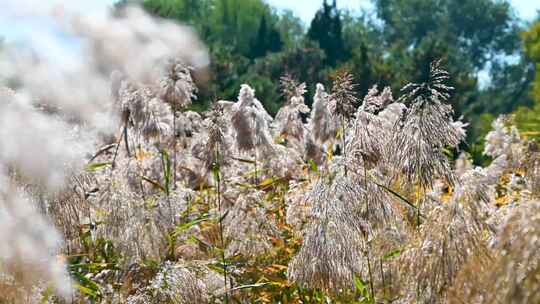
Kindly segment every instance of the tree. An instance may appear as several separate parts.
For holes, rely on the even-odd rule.
[[[189,24],[195,27],[205,42],[211,47],[215,44],[232,45],[235,51],[245,56],[250,55],[251,42],[257,35],[262,16],[272,23],[277,19],[268,5],[262,0],[142,0],[144,9],[154,15],[175,20],[180,22]],[[136,0],[124,0],[128,2]]]
[[[348,53],[345,47],[342,31],[342,23],[340,14],[337,8],[336,0],[334,0],[332,5],[329,5],[326,0],[324,0],[322,8],[318,10],[312,22],[308,31],[307,36],[311,40],[319,43],[320,48],[324,50],[326,55],[326,63],[334,67],[338,62],[346,60],[348,57]]]
[[[285,10],[278,12],[278,19],[275,25],[280,34],[285,49],[291,49],[300,45],[305,36],[304,26],[301,19],[295,15],[291,10]]]
[[[465,59],[471,62],[475,69],[483,69],[486,62],[498,54],[512,54],[519,50],[519,40],[517,18],[513,15],[510,5],[507,1],[477,0],[374,0],[377,11],[377,15],[384,23],[384,33],[389,44],[400,40],[408,48],[414,48],[420,44],[422,40],[430,36],[435,36],[447,44],[456,46],[456,51]]]
[[[325,56],[324,51],[311,41],[308,40],[295,47],[280,52],[268,54],[267,56],[256,59],[253,65],[250,66],[248,71],[241,79],[241,81],[248,82],[257,90],[257,95],[271,114],[276,114],[284,100],[281,95],[279,85],[280,77],[287,74],[300,81],[309,84],[313,90],[317,82],[328,83],[328,74],[325,70]],[[305,103],[310,105],[309,98]]]
[[[530,87],[531,91],[529,91],[534,102],[534,106],[532,108],[522,107],[515,112],[515,121],[520,131],[524,132],[524,135],[540,140],[540,20],[533,24],[529,30],[522,35],[524,43],[526,58],[532,62],[534,74],[534,81]]]
[[[253,39],[249,56],[251,58],[263,57],[269,52],[276,52],[281,51],[283,47],[283,43],[279,32],[275,28],[268,25],[267,18],[264,14],[261,18],[261,20],[258,31],[257,36]]]

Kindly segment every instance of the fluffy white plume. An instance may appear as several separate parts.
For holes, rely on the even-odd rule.
[[[510,165],[514,165],[518,162],[519,158],[522,153],[522,143],[520,137],[519,132],[515,126],[507,126],[508,118],[504,116],[499,116],[492,124],[493,130],[488,133],[486,137],[486,142],[484,152],[485,155],[495,158],[505,155]]]
[[[190,66],[201,68],[208,64],[208,57],[205,49],[192,30],[172,23],[154,19],[138,8],[127,8],[120,17],[109,14],[89,16],[75,16],[66,11],[51,16],[66,33],[57,33],[68,38],[60,43],[44,36],[45,44],[70,55],[69,58],[55,58],[62,61],[51,60],[50,49],[41,49],[31,43],[32,50],[10,47],[6,49],[6,59],[1,62],[2,72],[1,78],[17,84],[17,95],[9,89],[1,89],[0,96],[0,270],[32,275],[37,268],[40,277],[54,283],[61,295],[68,296],[71,288],[64,266],[55,259],[61,242],[58,234],[38,210],[37,204],[27,197],[23,188],[29,185],[36,185],[46,192],[56,191],[64,187],[66,178],[83,168],[90,155],[97,150],[96,144],[106,136],[117,133],[118,123],[111,96],[109,77],[112,71],[118,70],[139,84],[159,77],[160,68],[168,59],[175,58]],[[38,16],[43,17],[38,5],[34,11],[31,5],[13,5],[15,16],[32,18]]]

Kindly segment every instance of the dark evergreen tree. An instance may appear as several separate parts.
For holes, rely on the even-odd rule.
[[[268,46],[268,51],[273,52],[278,52],[282,51],[283,47],[283,42],[281,36],[281,35],[278,30],[273,27],[272,27],[268,35],[268,43],[267,48]]]
[[[327,57],[325,62],[329,65],[334,66],[341,61],[347,60],[349,56],[349,52],[346,50],[343,38],[341,17],[337,7],[336,0],[333,1],[332,5],[328,4],[326,0],[325,0],[321,9],[316,14],[310,25],[307,35],[308,38],[319,43],[320,47],[324,50]]]
[[[266,19],[266,16],[263,15],[261,19],[261,20],[257,34],[257,36],[252,40],[251,45],[251,52],[250,57],[253,58],[261,57],[265,55],[267,51],[266,47],[268,34],[268,27]]]
[[[279,32],[273,27],[269,26],[266,15],[261,16],[261,20],[257,34],[251,42],[251,51],[249,55],[252,58],[256,58],[265,56],[269,52],[277,52],[281,51],[283,47],[283,43]]]

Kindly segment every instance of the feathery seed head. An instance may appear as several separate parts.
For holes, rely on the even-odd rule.
[[[329,108],[332,115],[345,119],[349,119],[354,116],[355,110],[355,106],[357,102],[357,98],[354,91],[355,87],[353,75],[347,72],[342,72],[337,75],[333,83],[332,92],[330,99]]]
[[[330,102],[330,98],[323,85],[318,83],[316,87],[316,92],[313,98],[313,109],[310,120],[311,130],[312,135],[316,143],[323,144],[334,139],[336,135],[337,129],[337,125],[336,121],[332,118],[328,106]]]
[[[196,95],[197,89],[191,75],[192,69],[187,66],[177,59],[170,59],[164,64],[162,76],[159,82],[160,92],[160,96],[163,100],[171,105],[175,109],[184,109],[191,104],[192,99],[196,99]]]
[[[374,85],[368,92],[366,96],[364,97],[363,102],[361,109],[366,112],[376,115],[381,111],[389,104],[394,102],[391,89],[389,87],[385,87],[383,91],[379,92],[377,85]]]
[[[362,274],[363,264],[361,257],[365,247],[363,238],[370,234],[369,227],[360,216],[360,207],[356,204],[357,200],[362,194],[351,180],[341,175],[328,180],[322,177],[317,180],[309,194],[307,199],[312,201],[311,213],[312,219],[305,233],[303,245],[298,253],[289,264],[289,280],[303,286],[336,292],[342,289],[354,289],[354,277]]]
[[[306,84],[304,83],[300,83],[289,75],[285,75],[280,78],[280,83],[283,93],[283,94],[287,99],[287,101],[289,101],[294,97],[299,97],[303,96],[306,92]]]
[[[397,170],[396,174],[404,173],[407,181],[413,184],[418,184],[424,189],[433,188],[433,180],[441,176],[450,184],[454,184],[454,177],[446,157],[442,152],[446,147],[456,148],[464,134],[455,126],[452,117],[453,110],[450,105],[443,103],[449,99],[452,88],[446,85],[445,81],[449,79],[448,73],[440,68],[440,61],[436,61],[431,66],[431,71],[428,82],[420,84],[409,84],[401,90],[405,93],[399,100],[410,104],[396,124],[388,155],[393,159],[388,162],[393,164]]]

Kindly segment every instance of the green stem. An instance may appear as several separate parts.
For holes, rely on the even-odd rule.
[[[257,149],[255,150],[254,163],[254,185],[257,185],[258,184],[258,180],[257,165]]]
[[[371,263],[369,253],[368,251],[366,255],[367,256],[368,266],[368,270],[370,281],[370,290],[371,296],[373,299],[375,298],[373,282],[373,278],[372,274]]]
[[[173,111],[173,189],[176,189],[176,185],[177,175],[176,171],[177,165],[177,142],[176,123],[176,114],[174,110]]]

